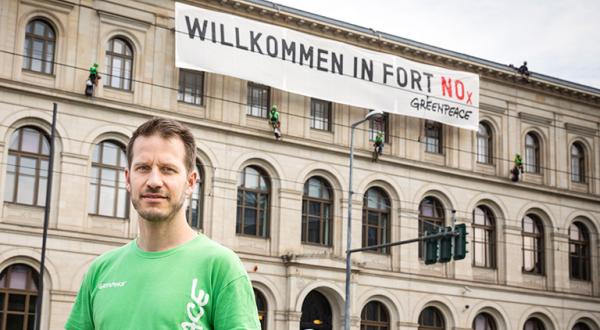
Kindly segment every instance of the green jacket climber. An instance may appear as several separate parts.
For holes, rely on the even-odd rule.
[[[269,111],[268,117],[272,124],[273,123],[277,123],[279,120],[279,113],[276,105],[273,105],[270,112]]]

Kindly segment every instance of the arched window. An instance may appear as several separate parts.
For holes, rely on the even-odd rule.
[[[492,211],[487,206],[477,206],[473,212],[473,265],[478,267],[495,268],[496,264],[495,256],[496,246],[495,248],[496,242],[495,219]]]
[[[29,266],[21,264],[13,264],[0,273],[0,329],[33,329],[36,312],[36,304],[38,292],[38,273]]]
[[[203,229],[203,216],[202,212],[203,208],[203,198],[204,176],[204,172],[200,163],[197,163],[196,167],[196,171],[198,175],[196,183],[190,196],[188,200],[188,204],[186,212],[186,218],[188,223],[192,228],[197,229]]]
[[[5,186],[5,201],[36,206],[45,206],[46,200],[46,190],[48,173],[50,149],[50,145],[48,137],[39,129],[32,127],[23,127],[14,132],[11,138],[8,155],[7,166],[7,174]]]
[[[445,321],[443,316],[441,312],[437,308],[433,307],[427,307],[420,313],[419,318],[419,325],[418,330],[430,330],[445,329]]]
[[[331,306],[326,298],[322,294],[314,290],[308,294],[303,303],[300,324],[300,330],[332,330],[332,311]]]
[[[525,168],[525,172],[532,173],[540,173],[540,143],[539,138],[535,134],[530,132],[526,135],[525,142],[525,158],[524,162]]]
[[[443,138],[443,127],[441,123],[433,121],[427,120],[425,122],[425,134],[426,152],[433,153],[437,153],[441,154],[443,150],[443,144],[442,146]]]
[[[88,212],[92,214],[111,217],[126,218],[128,214],[129,200],[129,195],[126,189],[126,184],[124,171],[127,167],[127,159],[123,146],[113,141],[104,141],[97,144],[94,149],[92,159],[92,166],[88,204]]]
[[[572,144],[571,149],[571,180],[574,182],[583,183],[586,181],[585,158],[585,154],[583,146],[578,142]]]
[[[419,206],[419,220],[418,225],[419,237],[424,236],[426,231],[429,232],[436,232],[439,227],[444,225],[444,209],[442,203],[436,198],[429,196],[424,198],[421,202]],[[422,258],[422,244],[418,244],[418,252],[419,258]]]
[[[528,214],[523,218],[522,223],[523,251],[523,271],[538,274],[543,274],[544,270],[544,240],[543,235],[544,235],[542,222],[538,217],[532,214]]]
[[[533,317],[529,319],[526,322],[524,326],[524,330],[545,330],[545,327],[542,321],[537,318]]]
[[[473,322],[472,329],[477,330],[495,330],[497,329],[496,324],[494,319],[490,314],[486,313],[479,313]]]
[[[573,330],[591,330],[591,329],[587,324],[582,322],[577,322],[572,329]]]
[[[390,232],[391,228],[390,219],[390,203],[389,198],[385,192],[381,189],[376,187],[371,188],[365,193],[363,201],[362,236],[362,246],[364,247],[383,244],[390,242]],[[389,248],[381,248],[376,251],[382,253],[389,253]]]
[[[255,297],[256,304],[257,306],[258,316],[262,330],[266,330],[267,328],[267,312],[268,308],[266,300],[264,296],[259,290],[255,289],[253,289]]]
[[[479,122],[479,128],[477,134],[477,162],[487,164],[492,164],[493,154],[493,150],[492,131],[489,125],[484,122]]]
[[[387,330],[391,329],[390,324],[390,320],[388,311],[386,307],[381,303],[377,301],[371,301],[364,307],[361,313],[361,330]]]
[[[569,243],[570,275],[571,279],[586,281],[590,281],[590,242],[588,230],[581,222],[573,222],[569,228]]]
[[[126,90],[130,90],[133,70],[133,53],[132,48],[128,42],[122,38],[116,37],[109,40],[107,47],[105,63],[106,63],[107,76],[105,81],[105,85],[114,88]]]
[[[331,245],[331,241],[333,216],[333,197],[332,190],[328,182],[322,178],[318,177],[311,177],[304,185],[303,204],[302,227],[302,243],[312,243],[322,245]]]
[[[237,210],[236,233],[246,235],[256,236],[265,238],[268,237],[269,222],[270,184],[267,176],[259,167],[248,166],[240,173],[238,181]]]
[[[54,29],[45,20],[39,19],[34,19],[27,24],[26,28],[24,48],[23,68],[29,70],[49,74],[53,74],[54,57],[55,51],[56,37]]]

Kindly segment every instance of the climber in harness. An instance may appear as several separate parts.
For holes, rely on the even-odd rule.
[[[276,139],[279,140],[281,139],[280,122],[279,117],[280,115],[277,109],[277,105],[272,105],[271,110],[268,115],[269,122],[273,128],[273,131]]]
[[[519,180],[520,174],[524,172],[523,167],[523,161],[521,155],[517,153],[515,156],[514,163],[514,167],[510,170],[511,176],[511,181],[515,182]]]
[[[384,143],[384,136],[382,131],[378,131],[376,137],[375,136],[374,148],[373,157],[373,161],[377,161],[379,156],[383,153]]]
[[[86,82],[85,96],[93,96],[94,90],[97,85],[98,81],[102,78],[98,75],[98,65],[99,64],[95,63],[89,68],[89,76],[87,81]]]

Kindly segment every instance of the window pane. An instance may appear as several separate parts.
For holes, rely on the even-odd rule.
[[[124,45],[122,41],[118,39],[113,39],[113,51],[114,53],[123,54],[124,52]]]
[[[117,165],[117,154],[120,150],[118,147],[113,144],[106,142],[104,143],[103,144],[103,148],[102,163],[110,165]]]
[[[116,216],[121,218],[125,218],[126,217],[125,210],[126,212],[126,207],[127,197],[126,199],[127,194],[126,189],[121,188],[118,191],[117,209],[117,213]]]
[[[35,313],[36,308],[37,296],[33,295],[30,295],[29,298],[29,313]]]
[[[245,187],[247,188],[254,189],[258,189],[259,187],[259,173],[255,170],[252,168],[246,168],[245,173]]]
[[[26,204],[33,204],[34,193],[35,185],[35,179],[33,176],[19,175],[18,183],[19,183],[18,189],[17,198],[16,202]]]
[[[117,171],[115,170],[103,168],[102,170],[101,168],[101,184],[105,186],[114,187],[116,183],[116,175]]]
[[[98,213],[101,215],[110,216],[114,215],[115,191],[114,187],[109,187],[101,186],[100,190],[99,211]]]
[[[9,294],[8,297],[8,311],[20,312],[24,312],[25,310],[25,300],[26,296],[25,295],[17,294]],[[12,278],[11,281],[12,283]]]
[[[92,183],[91,183],[89,187],[88,198],[88,212],[91,213],[97,213],[96,205],[97,203],[97,188],[96,184]]]
[[[26,152],[35,153],[39,153],[39,145],[40,133],[36,130],[29,128],[23,128],[21,132],[22,132],[22,145],[20,150]]]
[[[23,315],[11,314],[7,314],[6,317],[7,325],[7,329],[5,330],[22,330],[24,325],[24,317]]]
[[[132,61],[128,59],[124,61],[125,66],[124,70],[124,74],[123,78],[124,80],[124,84],[123,88],[127,90],[131,89],[130,85],[132,76]]]
[[[245,210],[244,219],[244,234],[252,235],[256,235],[257,224],[256,221],[256,211],[251,209],[247,209]]]
[[[44,23],[40,21],[37,21],[33,22],[34,27],[33,32],[36,36],[41,36],[42,38],[45,34],[45,27],[46,27]]]

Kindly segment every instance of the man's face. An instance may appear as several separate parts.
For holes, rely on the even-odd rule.
[[[176,137],[165,139],[156,134],[148,137],[140,136],[135,140],[132,150],[133,151],[132,164],[125,172],[128,191],[131,195],[133,205],[141,217],[150,222],[170,221],[181,210],[186,198],[192,191],[197,175],[194,171],[188,174],[184,163],[185,149],[182,141]]]

